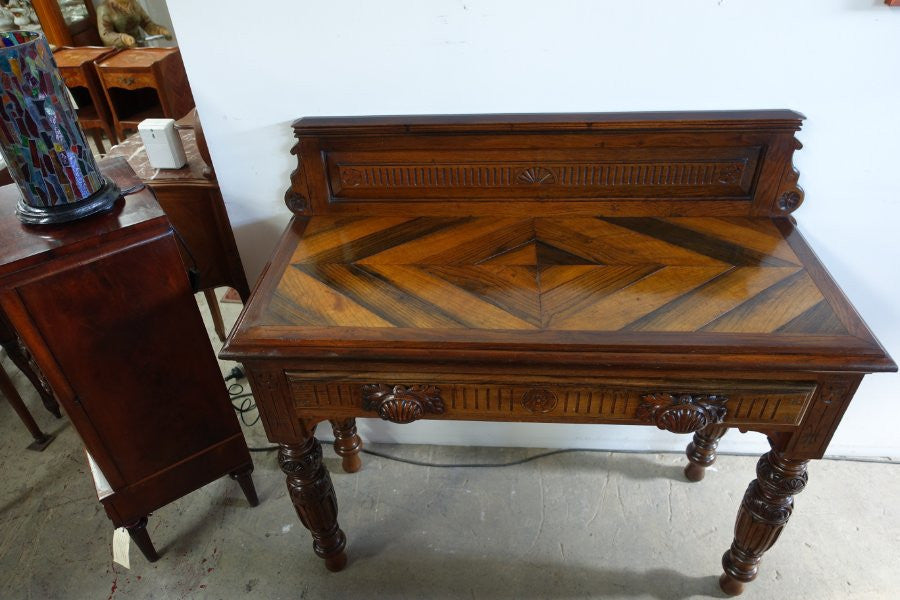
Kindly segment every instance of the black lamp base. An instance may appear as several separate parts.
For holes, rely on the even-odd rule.
[[[34,225],[45,225],[69,222],[111,209],[116,201],[121,195],[119,188],[107,178],[102,187],[90,197],[79,202],[47,207],[36,207],[26,204],[23,199],[19,200],[16,210],[17,217],[25,224]]]

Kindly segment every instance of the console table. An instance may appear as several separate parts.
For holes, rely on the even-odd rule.
[[[312,534],[314,549],[332,572],[345,567],[345,535],[338,525],[336,497],[313,430],[319,421],[330,420],[346,472],[360,468],[355,417],[375,417],[401,424],[423,419],[589,423],[645,425],[692,436],[685,475],[696,482],[715,459],[718,441],[729,428],[764,432],[771,443],[738,509],[733,545],[723,554],[721,588],[733,596],[756,577],[759,560],[777,539],[793,510],[793,496],[806,486],[808,460],[822,457],[864,374],[897,369],[811,250],[789,217],[804,198],[791,162],[802,115],[785,110],[741,112],[309,118],[294,123],[298,164],[285,199],[294,216],[221,355],[245,363],[268,438],[280,445],[279,459],[297,515]]]

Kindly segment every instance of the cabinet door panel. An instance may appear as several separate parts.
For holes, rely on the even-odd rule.
[[[169,235],[36,280],[19,288],[19,294],[40,333],[75,392],[79,404],[97,431],[102,431],[104,448],[89,448],[92,454],[107,453],[127,482],[134,483],[240,431],[198,309],[189,288],[174,239]]]

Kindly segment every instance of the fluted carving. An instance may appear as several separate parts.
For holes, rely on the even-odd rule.
[[[325,560],[327,568],[332,571],[340,571],[346,565],[344,550],[346,543],[345,535],[338,525],[337,516],[338,507],[334,490],[329,474],[322,461],[322,451],[320,443],[313,437],[309,437],[305,442],[298,444],[282,444],[279,451],[278,461],[281,469],[286,475],[288,491],[298,516],[305,527],[312,533],[314,550],[317,555]]]
[[[636,415],[638,419],[648,423],[654,423],[658,428],[675,433],[690,433],[698,431],[708,426],[721,423],[725,418],[727,398],[722,396],[660,393],[642,395],[642,402],[638,407]]]
[[[749,486],[743,498],[737,517],[733,544],[722,558],[724,573],[719,582],[724,592],[735,596],[742,591],[743,584],[752,580],[757,576],[759,563],[763,554],[776,542],[793,511],[793,495],[803,490],[807,482],[807,460],[798,460],[786,458],[776,451],[772,450],[760,458],[757,467],[757,477]]]
[[[444,404],[438,387],[433,385],[414,385],[410,386],[398,385],[391,386],[383,384],[367,384],[362,387],[363,401],[363,409],[377,412],[382,419],[402,424],[412,422],[421,418],[427,413],[444,414]]]

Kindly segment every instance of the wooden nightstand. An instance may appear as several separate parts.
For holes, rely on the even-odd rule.
[[[0,308],[40,377],[48,382],[91,456],[96,479],[105,481],[99,498],[115,527],[125,526],[150,561],[157,557],[146,530],[147,514],[226,474],[237,480],[251,505],[258,503],[251,478],[252,461],[184,269],[173,230],[150,190],[143,190],[119,200],[111,211],[59,226],[28,227],[14,216],[18,187],[0,187]],[[107,159],[100,168],[123,190],[140,183],[123,159]]]
[[[113,118],[118,137],[124,140],[126,130],[136,130],[138,123],[147,118],[181,118],[195,105],[179,50],[175,48],[133,48],[119,52],[95,63]]]
[[[54,51],[54,58],[66,85],[70,89],[78,107],[77,111],[79,122],[85,131],[91,131],[99,153],[106,153],[101,137],[97,134],[98,130],[103,130],[112,145],[118,143],[115,124],[107,103],[107,100],[99,80],[95,62],[116,52],[113,48],[101,47],[64,47]]]

